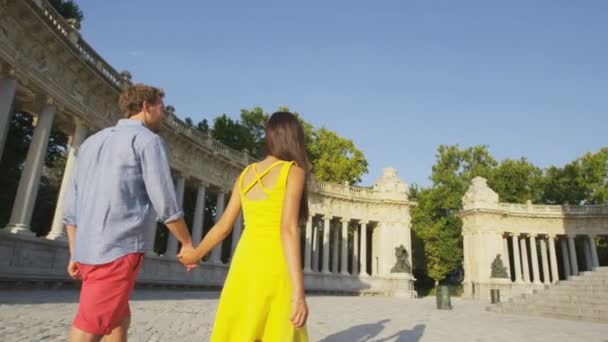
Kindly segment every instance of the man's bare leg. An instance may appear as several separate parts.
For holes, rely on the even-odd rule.
[[[72,326],[69,333],[68,341],[71,342],[99,342],[103,336],[97,335],[92,334],[81,330],[73,326]]]
[[[104,338],[104,342],[126,342],[127,340],[128,331],[130,324],[130,317],[127,317],[122,321],[121,325],[113,329],[110,335],[109,335]]]

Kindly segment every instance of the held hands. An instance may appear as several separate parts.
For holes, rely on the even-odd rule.
[[[191,244],[187,245],[183,245],[177,257],[179,262],[183,264],[186,268],[188,272],[189,271],[197,267],[203,257],[198,255],[198,253]]]

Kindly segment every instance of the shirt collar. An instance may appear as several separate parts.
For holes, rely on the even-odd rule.
[[[142,121],[133,119],[120,119],[117,124],[117,126],[144,126]]]

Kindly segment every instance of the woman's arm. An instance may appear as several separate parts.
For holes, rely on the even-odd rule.
[[[233,226],[241,210],[241,203],[238,185],[238,179],[234,185],[229,202],[225,210],[220,219],[205,236],[203,240],[196,248],[193,252],[180,253],[178,256],[179,261],[186,265],[197,263],[215,247],[225,239],[229,235],[233,228]]]
[[[304,189],[306,175],[304,170],[297,166],[292,166],[288,175],[281,225],[281,237],[284,253],[290,276],[293,289],[292,298],[292,310],[291,319],[293,326],[300,327],[305,324],[308,314],[308,310],[306,305],[300,254],[300,236],[299,217],[300,203]]]

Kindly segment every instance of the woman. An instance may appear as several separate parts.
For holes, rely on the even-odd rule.
[[[211,341],[226,342],[236,341],[293,342],[307,341],[306,321],[308,313],[303,284],[300,255],[300,239],[299,226],[308,216],[307,196],[306,192],[307,162],[303,128],[295,115],[287,112],[278,112],[271,115],[265,130],[266,158],[245,168],[235,183],[230,200],[222,217],[209,232],[194,252],[182,253],[177,257],[186,265],[196,263],[229,235],[242,206],[245,228],[234,254],[231,265],[221,296],[212,334]]]

